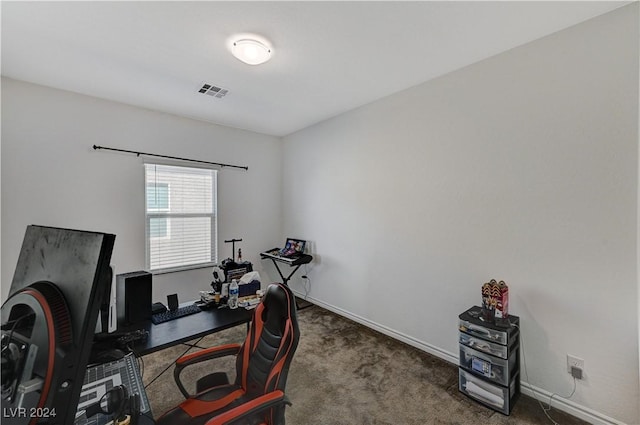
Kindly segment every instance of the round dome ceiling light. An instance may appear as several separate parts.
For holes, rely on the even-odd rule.
[[[250,65],[259,65],[269,60],[271,55],[271,49],[265,44],[260,41],[253,39],[245,38],[233,42],[232,49],[232,54],[241,61]]]

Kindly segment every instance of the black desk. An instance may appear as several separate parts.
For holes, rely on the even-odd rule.
[[[147,340],[143,342],[139,341],[133,344],[131,348],[136,356],[143,356],[176,345],[243,324],[249,324],[253,316],[253,311],[240,308],[232,310],[228,308],[211,308],[200,312],[156,325],[149,320],[128,326],[118,326],[118,335],[140,330],[146,330],[149,334]],[[150,416],[144,415],[139,418],[138,425],[153,425],[154,421]],[[184,306],[193,302],[180,304]],[[111,339],[111,344],[116,343]]]
[[[125,332],[139,330],[145,330],[149,332],[147,341],[135,343],[132,347],[136,355],[140,356],[148,354],[176,345],[239,325],[250,322],[253,315],[253,310],[247,310],[240,308],[233,310],[226,308],[212,308],[197,313],[159,324],[154,325],[150,320],[123,328],[119,328],[118,332]]]

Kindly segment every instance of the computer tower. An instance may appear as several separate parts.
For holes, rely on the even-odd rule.
[[[117,275],[116,283],[118,325],[128,325],[151,319],[152,293],[152,274],[144,270]]]

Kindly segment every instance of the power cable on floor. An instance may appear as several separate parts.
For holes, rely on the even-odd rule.
[[[529,380],[526,363],[526,359],[523,334],[524,333],[520,332],[520,341],[522,352],[524,371],[525,377],[528,384],[536,400],[542,409],[546,417],[555,425],[561,425],[551,417],[549,413],[552,408],[551,404],[554,397],[559,395],[557,393],[553,393],[549,398],[548,406],[546,408],[538,397],[535,389],[531,384]],[[568,396],[560,396],[563,398],[567,399],[571,398],[574,394],[576,390],[576,379],[577,378],[573,377],[573,389]],[[516,324],[511,323],[511,325],[519,329],[520,331],[520,327]]]

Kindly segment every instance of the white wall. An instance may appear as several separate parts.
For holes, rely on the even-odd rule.
[[[638,263],[637,272],[638,291],[637,295],[638,315],[638,320],[639,342],[640,340],[640,165],[639,166],[637,171],[638,185],[638,205],[637,209],[638,213],[637,218],[637,265]],[[638,144],[640,145],[640,106],[638,109]],[[636,8],[637,17],[637,21],[640,22],[640,7]],[[640,44],[638,47],[638,69],[640,69]],[[640,162],[640,148],[638,150],[638,165]],[[639,91],[638,96],[640,100],[640,83],[638,89]],[[638,407],[639,412],[638,415],[640,418],[640,404]],[[640,352],[640,343],[639,345],[639,354]],[[639,356],[639,363],[640,361],[640,354]]]
[[[638,220],[638,17],[637,3],[334,118],[284,138],[284,168],[300,171],[284,176],[284,233],[313,241],[316,260],[310,272],[312,300],[450,360],[457,361],[457,314],[480,301],[480,286],[491,278],[504,279],[510,287],[511,313],[521,316],[528,382],[545,393],[569,394],[573,383],[566,371],[566,353],[584,358],[586,379],[578,382],[575,395],[561,407],[594,422],[612,420],[639,424],[637,224]],[[303,292],[300,277],[291,286]]]
[[[240,244],[245,258],[262,272],[258,253],[281,240],[281,141],[277,138],[141,109],[108,101],[3,78],[2,83],[2,228],[1,238],[2,260],[2,292],[4,300],[9,289],[26,226],[35,224],[115,233],[116,239],[112,260],[117,273],[145,269],[144,186],[143,159],[132,155],[92,150],[93,144],[203,160],[249,166],[248,171],[224,167],[218,174],[219,235],[218,242],[220,260],[231,256],[231,246],[222,242],[226,239],[244,238]],[[166,294],[177,293],[181,301],[196,298],[199,290],[210,289],[211,270],[207,269],[154,276],[154,300],[166,302]]]

